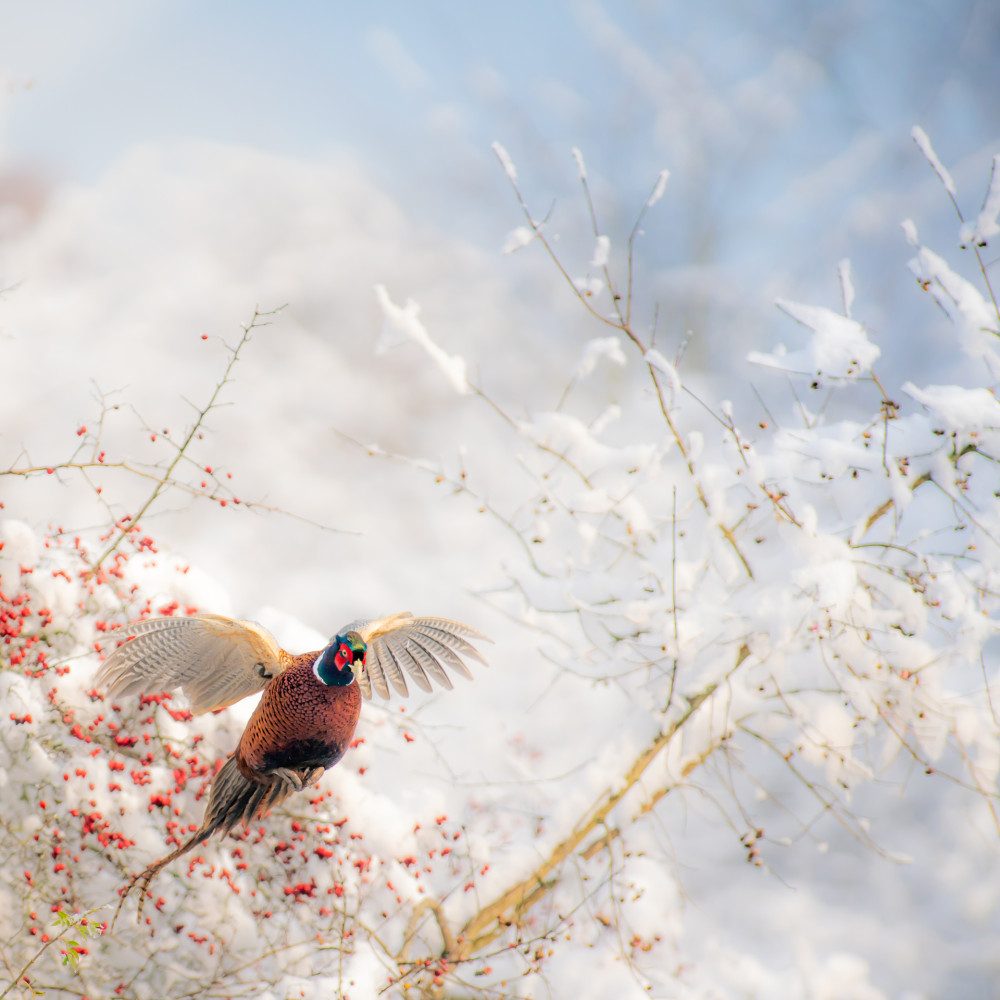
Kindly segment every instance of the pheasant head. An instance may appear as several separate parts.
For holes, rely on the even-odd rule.
[[[313,664],[313,673],[325,686],[348,686],[356,680],[356,671],[363,667],[367,650],[367,645],[358,632],[351,630],[342,635],[337,635],[323,651]]]

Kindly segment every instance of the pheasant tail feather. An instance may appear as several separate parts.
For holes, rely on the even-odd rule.
[[[296,781],[297,775],[289,775],[288,779],[276,776],[268,783],[247,779],[239,769],[236,756],[232,755],[215,777],[202,825],[188,840],[170,854],[159,860],[132,878],[123,892],[112,921],[112,929],[126,900],[137,884],[140,890],[137,919],[140,923],[149,885],[161,870],[218,832],[226,834],[241,820],[246,824],[284,800],[292,792],[302,788],[302,780]]]

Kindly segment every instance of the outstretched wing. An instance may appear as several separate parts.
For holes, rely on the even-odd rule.
[[[284,669],[289,658],[281,649],[272,635],[256,623],[234,620],[211,613],[191,617],[171,617],[150,619],[134,623],[118,634],[132,637],[109,656],[96,675],[95,686],[109,697],[120,697],[143,692],[158,692],[181,687],[190,702],[191,712],[199,714],[223,708],[262,689],[273,677]]]
[[[486,660],[467,639],[490,642],[488,638],[472,627],[456,621],[435,617],[415,617],[405,611],[377,620],[351,623],[344,631],[357,630],[368,647],[364,668],[359,674],[358,681],[363,697],[370,699],[373,690],[385,699],[390,697],[389,684],[402,696],[408,695],[407,674],[423,691],[432,691],[432,680],[449,690],[453,686],[445,666],[471,679],[472,675],[461,657],[472,658],[486,665]]]

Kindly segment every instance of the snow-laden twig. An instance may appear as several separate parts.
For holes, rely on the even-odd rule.
[[[461,357],[448,354],[435,343],[419,317],[419,304],[409,299],[402,308],[393,302],[384,286],[376,284],[375,293],[389,329],[421,347],[440,369],[456,393],[463,395],[472,391],[466,376],[466,363]],[[376,351],[382,353],[396,345],[384,333]]]
[[[924,130],[918,126],[914,126],[911,131],[911,137],[940,180],[945,190],[954,203],[957,196],[957,191],[953,180],[949,172],[944,166],[934,150],[929,138]]]

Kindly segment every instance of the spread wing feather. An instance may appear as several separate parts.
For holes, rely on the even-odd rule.
[[[414,658],[408,650],[406,642],[397,636],[390,635],[385,637],[384,642],[398,667],[413,678],[419,688],[426,692],[430,692],[432,687],[422,666]]]
[[[157,692],[181,687],[190,702],[192,713],[198,714],[223,708],[262,689],[272,677],[284,669],[288,658],[271,635],[256,623],[234,620],[218,615],[205,614],[192,617],[155,618],[135,623],[119,633],[131,638],[112,653],[101,667],[95,679],[95,686],[112,698],[145,692]]]
[[[407,674],[422,690],[431,691],[433,681],[448,689],[452,689],[452,682],[445,670],[445,666],[469,678],[473,677],[461,657],[471,658],[486,663],[482,655],[468,640],[491,641],[471,626],[444,618],[430,617],[415,618],[408,613],[399,613],[377,620],[351,623],[345,630],[357,630],[368,646],[365,666],[358,679],[363,696],[370,699],[373,690],[383,698],[390,698],[390,686],[403,696],[408,695]]]
[[[473,658],[486,663],[479,651],[460,635],[453,634],[440,627],[428,626],[417,626],[416,631],[445,646],[456,653]],[[463,663],[462,668],[468,672]]]
[[[370,677],[374,689],[382,698],[390,698],[389,683],[399,693],[404,696],[408,693],[405,678],[399,665],[382,640],[375,640],[369,647],[364,669],[358,677],[362,687],[362,693],[371,698],[370,690],[366,691],[364,682]]]
[[[419,645],[414,643],[407,649],[411,656],[423,667],[425,674],[445,688],[450,690],[453,686],[451,679],[439,662]]]

